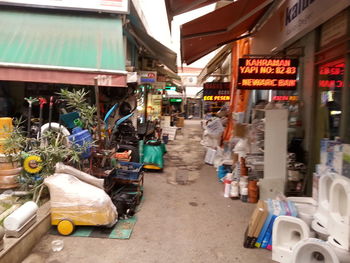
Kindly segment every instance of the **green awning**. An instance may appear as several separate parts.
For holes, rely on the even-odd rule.
[[[2,8],[0,12],[0,67],[4,67],[25,68],[45,70],[71,71],[83,73],[98,73],[108,77],[110,75],[126,75],[125,68],[125,62],[123,42],[122,23],[121,19],[117,16],[102,14],[85,14],[74,12],[65,12],[39,11],[32,9],[23,10],[6,8]],[[0,73],[0,78],[3,74]]]

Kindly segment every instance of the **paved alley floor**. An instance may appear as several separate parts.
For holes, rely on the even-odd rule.
[[[137,214],[138,219],[130,240],[125,240],[90,238],[52,236],[48,234],[36,245],[31,254],[24,262],[37,263],[45,262],[56,263],[91,263],[181,263],[210,263],[214,262],[247,263],[271,263],[271,252],[261,249],[246,249],[242,246],[243,234],[255,205],[229,199],[223,197],[223,185],[217,181],[216,173],[214,168],[203,163],[204,155],[204,150],[200,143],[202,133],[199,121],[186,121],[185,127],[178,135],[176,141],[170,142],[165,159],[165,168],[163,173],[147,173],[145,179],[144,193],[145,199],[141,209]],[[64,249],[59,252],[52,252],[51,247],[51,242],[56,239],[64,240]]]

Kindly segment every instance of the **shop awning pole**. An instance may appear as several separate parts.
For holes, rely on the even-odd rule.
[[[100,119],[101,121],[100,111],[99,94],[98,78],[96,77],[95,76],[94,80],[95,96],[97,112],[97,129],[99,144],[100,144],[102,140],[101,133],[101,126]]]

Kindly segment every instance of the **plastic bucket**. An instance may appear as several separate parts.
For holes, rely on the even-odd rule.
[[[0,138],[5,138],[9,137],[11,133],[13,130],[12,118],[7,117],[3,117],[1,118],[0,119]]]
[[[87,147],[85,151],[81,154],[81,157],[85,159],[86,158],[90,157],[91,153],[91,149],[92,137],[88,130],[83,130],[79,127],[73,129],[73,134],[69,136],[69,140],[74,143],[75,146],[78,146],[78,148]]]

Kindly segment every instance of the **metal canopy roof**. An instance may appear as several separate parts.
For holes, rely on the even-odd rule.
[[[88,15],[79,13],[61,12],[60,13],[49,11],[23,9],[3,8],[0,12],[0,35],[0,80],[12,80],[89,85],[94,85],[94,78],[100,75],[108,76],[106,86],[126,86],[126,80],[125,63],[122,32],[122,23],[119,17],[107,15]]]
[[[272,2],[272,0],[238,0],[214,11],[208,14],[191,21],[181,26],[181,49],[182,63],[190,64],[213,51],[223,45],[234,41],[244,37],[249,36],[249,33],[264,14]]]

